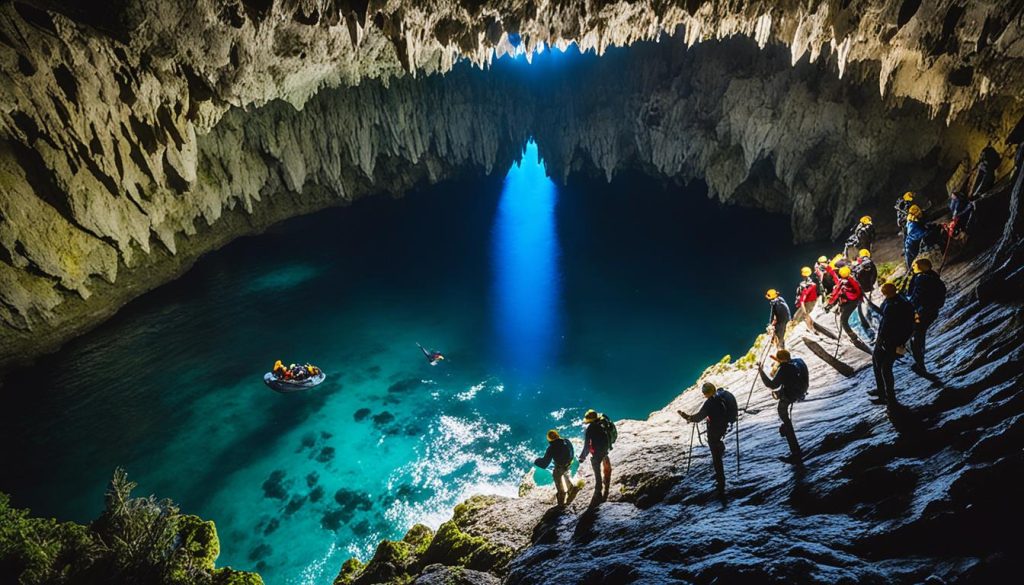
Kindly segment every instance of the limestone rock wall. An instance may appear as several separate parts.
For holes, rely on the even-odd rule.
[[[436,180],[464,169],[495,170],[513,161],[527,136],[536,135],[553,174],[595,169],[607,175],[630,165],[676,180],[706,178],[716,198],[791,214],[799,239],[837,236],[859,209],[908,186],[936,185],[960,159],[1010,131],[1021,113],[1021,8],[1012,2],[774,2],[531,2],[284,0],[117,0],[113,2],[30,0],[0,4],[0,368],[50,349],[101,321],[133,297],[179,274],[203,253],[282,219],[375,192],[399,192],[418,181]],[[498,55],[573,41],[607,57],[541,89],[507,73],[453,66],[460,58],[485,67]],[[649,39],[664,41],[621,53],[608,48]]]

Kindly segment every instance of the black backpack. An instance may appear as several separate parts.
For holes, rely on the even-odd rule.
[[[598,420],[599,427],[605,434],[607,438],[608,451],[612,450],[614,442],[617,440],[617,429],[613,421],[605,414],[601,414]]]
[[[799,358],[793,358],[790,363],[794,365],[796,370],[796,381],[792,389],[787,389],[791,395],[788,397],[794,401],[803,401],[806,397],[809,387],[809,371],[805,362]]]
[[[714,395],[722,404],[725,414],[725,423],[732,424],[736,422],[738,418],[738,404],[734,395],[730,392],[723,388],[722,388]]]
[[[555,463],[560,465],[559,461],[564,462],[570,463],[573,461],[575,454],[573,444],[567,439],[563,438],[559,440],[560,448],[555,458]]]

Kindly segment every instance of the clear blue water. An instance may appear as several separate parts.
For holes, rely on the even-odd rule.
[[[349,554],[367,558],[378,539],[399,536],[414,522],[441,523],[458,500],[476,492],[513,493],[552,426],[579,440],[583,410],[592,406],[617,418],[644,417],[670,400],[724,353],[744,353],[766,319],[765,288],[792,289],[802,258],[817,255],[791,246],[787,218],[712,204],[699,185],[681,189],[628,173],[610,184],[582,179],[567,187],[548,181],[532,147],[522,164],[503,176],[452,181],[411,193],[401,200],[376,199],[286,222],[261,236],[241,240],[203,259],[186,276],[135,301],[109,322],[29,369],[5,379],[0,438],[4,444],[0,488],[38,513],[87,522],[99,513],[106,482],[115,466],[123,466],[140,485],[139,493],[173,498],[188,512],[216,520],[223,545],[220,564],[261,571],[268,583],[329,583]],[[276,359],[316,362],[330,375],[315,391],[282,396],[267,389],[260,378]],[[415,342],[444,351],[448,361],[431,368]]]

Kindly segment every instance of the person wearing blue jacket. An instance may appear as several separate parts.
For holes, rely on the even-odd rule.
[[[912,205],[909,210],[906,226],[906,235],[904,245],[904,254],[908,272],[912,269],[912,264],[918,253],[921,242],[927,233],[926,228],[921,216],[922,212],[921,208],[916,205]]]

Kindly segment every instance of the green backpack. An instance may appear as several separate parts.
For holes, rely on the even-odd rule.
[[[608,446],[609,452],[612,448],[614,443],[617,439],[617,429],[613,421],[604,414],[601,414],[598,420],[601,430],[605,433],[608,440]]]

